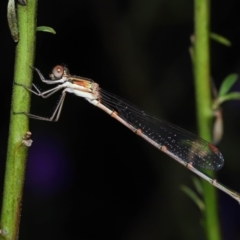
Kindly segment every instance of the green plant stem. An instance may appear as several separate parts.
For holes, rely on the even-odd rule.
[[[2,208],[0,221],[1,233],[0,239],[9,240],[14,240],[18,238],[21,208],[22,196],[24,181],[25,169],[27,153],[27,148],[21,144],[22,138],[29,129],[28,124],[28,118],[21,114],[13,114],[13,112],[20,112],[24,111],[28,112],[30,107],[30,94],[22,88],[16,85],[13,85],[12,103],[11,107],[8,145],[6,167],[4,183],[4,187]],[[19,42],[17,43],[16,50],[14,76],[14,81],[31,87],[32,74],[32,70],[29,66],[33,66],[35,47],[36,18],[37,0],[27,0],[27,6],[22,6],[18,4],[17,10],[19,33]]]
[[[209,37],[210,32],[209,29],[210,22],[209,18],[210,8],[210,0],[195,0],[194,3],[195,28],[194,61],[195,89],[196,95],[197,121],[198,123],[199,135],[206,140],[211,141],[212,118],[213,116],[211,106],[210,71]],[[217,207],[217,203],[216,190],[208,182],[202,181],[204,196],[205,207],[204,216],[204,224],[206,235],[207,240],[220,240],[219,225]],[[207,172],[207,174],[214,178],[214,174],[211,172]]]

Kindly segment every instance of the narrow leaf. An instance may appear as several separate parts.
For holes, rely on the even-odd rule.
[[[218,34],[214,33],[210,33],[210,38],[213,40],[217,41],[219,43],[229,47],[231,46],[231,42],[226,38]]]
[[[227,76],[223,81],[220,87],[219,94],[218,93],[219,97],[220,97],[226,94],[237,80],[238,79],[238,75],[236,74],[231,74]]]
[[[53,28],[46,26],[39,26],[38,28],[37,26],[37,31],[50,32],[48,33],[56,34],[56,32]]]
[[[193,190],[186,186],[181,186],[181,190],[184,192],[185,192],[186,195],[193,200],[194,203],[198,206],[201,211],[204,211],[205,210],[205,206],[203,202],[197,195]]]
[[[200,195],[203,195],[203,191],[201,182],[199,178],[195,177],[193,177],[192,180],[195,188]]]
[[[218,103],[219,105],[226,101],[233,100],[240,100],[240,92],[230,92],[230,93],[225,95],[218,98]]]

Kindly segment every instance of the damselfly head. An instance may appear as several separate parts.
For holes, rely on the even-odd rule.
[[[61,79],[64,75],[68,75],[69,74],[69,70],[65,67],[61,65],[56,65],[53,69],[51,75],[50,73],[50,78],[53,80],[57,80]]]

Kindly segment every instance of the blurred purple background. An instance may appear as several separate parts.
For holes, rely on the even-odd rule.
[[[20,239],[95,239],[119,239],[123,240],[160,239],[205,239],[201,221],[201,214],[196,206],[180,189],[181,184],[192,187],[193,174],[157,150],[101,111],[83,100],[69,94],[66,99],[60,119],[57,123],[53,123],[31,120],[29,129],[32,133],[33,144],[29,151],[26,175],[20,233]],[[83,1],[67,1],[39,1],[38,16],[38,26],[51,26],[57,31],[56,35],[38,32],[37,37],[35,66],[47,77],[56,64],[65,63],[73,74],[94,79],[103,88],[129,101],[149,113],[196,133],[195,104],[191,61],[189,55],[190,37],[193,32],[193,1],[129,1],[111,0],[99,1],[95,0]],[[211,30],[226,37],[233,43],[230,48],[211,41],[211,51],[212,76],[218,88],[225,76],[231,73],[240,73],[240,1],[212,1],[211,20]],[[240,102],[233,101],[223,104],[224,137],[219,146],[225,157],[225,166],[218,174],[219,181],[240,193],[240,110]],[[0,4],[1,30],[1,90],[0,99],[2,108],[1,121],[1,142],[0,189],[3,181],[13,74],[15,45],[11,38],[7,25],[6,11],[7,1]],[[240,208],[238,203],[226,195],[218,191],[222,239],[240,239]],[[59,94],[46,100],[33,96],[31,113],[43,116],[50,116],[59,98]],[[33,82],[43,90],[48,89],[35,74]],[[239,81],[234,87],[234,91],[240,91]]]

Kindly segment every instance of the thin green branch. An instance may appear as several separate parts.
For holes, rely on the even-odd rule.
[[[194,54],[194,64],[195,86],[196,96],[197,118],[199,133],[201,137],[211,142],[211,136],[212,118],[213,116],[211,106],[210,72],[210,65],[209,42],[209,35],[210,33],[209,28],[210,22],[209,18],[210,10],[210,0],[195,0],[194,3],[195,29]],[[207,240],[220,240],[219,225],[217,207],[217,202],[216,191],[211,185],[204,181],[202,182],[203,186],[205,207],[204,216],[204,224]],[[213,177],[214,177],[212,172],[206,172]]]
[[[22,138],[29,129],[27,117],[23,115],[13,114],[13,112],[17,112],[24,111],[28,112],[30,107],[30,97],[29,93],[18,86],[13,85],[12,103],[10,113],[10,119],[9,134],[7,156],[4,186],[3,199],[0,223],[1,233],[0,239],[9,240],[14,240],[18,238],[21,209],[22,194],[24,182],[25,168],[27,153],[27,148],[22,143]],[[19,34],[19,40],[16,49],[14,76],[14,81],[29,86],[31,85],[32,73],[30,66],[33,66],[35,47],[36,18],[37,0],[28,0],[26,7],[18,4],[17,11]]]

